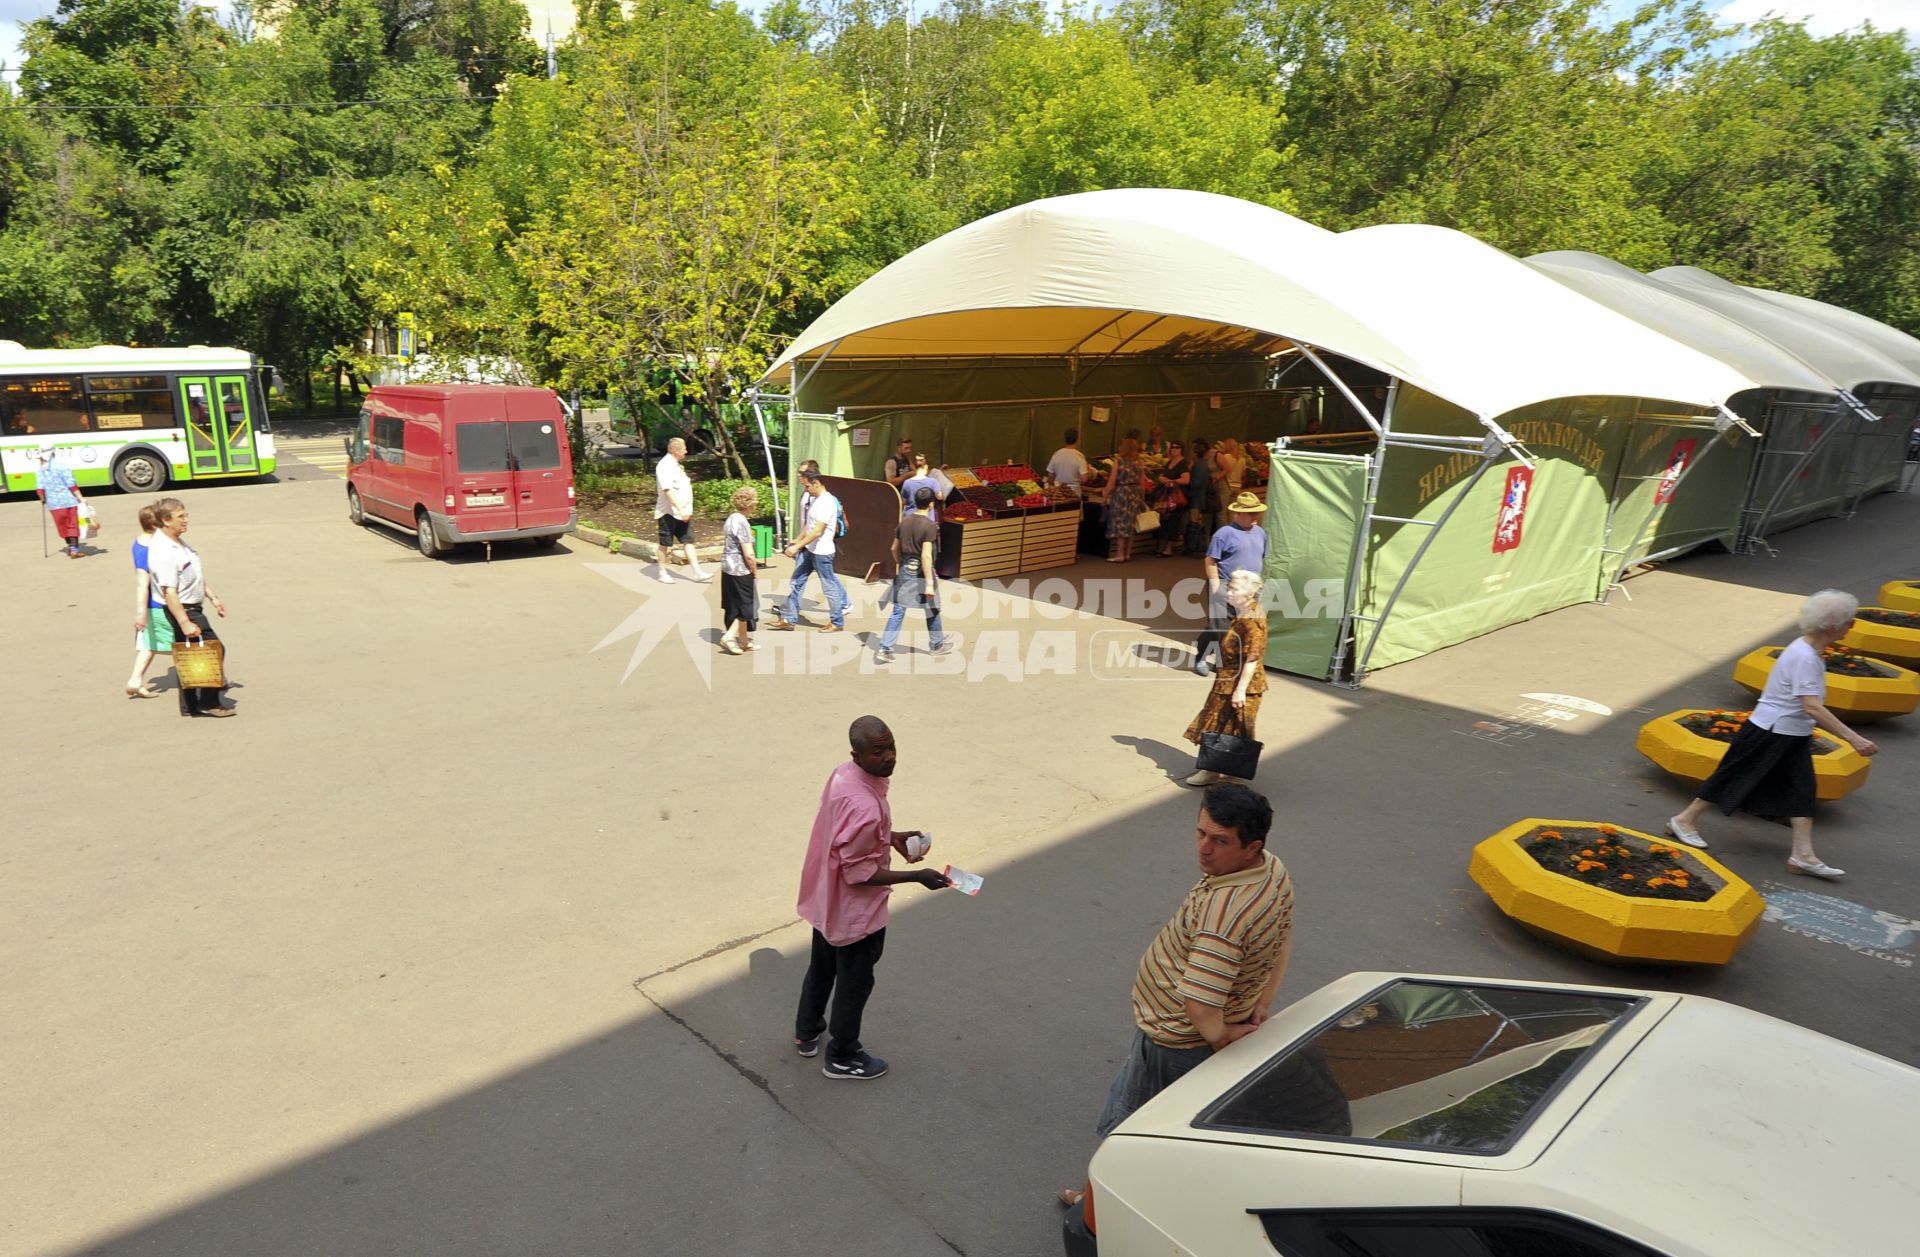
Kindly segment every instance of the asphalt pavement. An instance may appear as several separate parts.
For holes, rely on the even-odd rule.
[[[237,720],[182,721],[171,700],[128,701],[132,500],[102,494],[103,554],[80,562],[41,558],[34,502],[0,499],[0,579],[7,588],[9,824],[0,852],[0,1069],[9,1159],[0,1251],[25,1254],[807,1253],[1037,1257],[1059,1251],[1053,1191],[1083,1176],[1095,1113],[1128,1037],[1127,987],[1140,952],[1194,880],[1186,727],[1205,685],[1160,663],[1162,631],[992,593],[955,608],[966,646],[949,662],[909,649],[891,670],[873,667],[857,636],[882,624],[869,586],[845,636],[764,634],[754,656],[717,655],[717,589],[653,583],[649,568],[571,540],[549,553],[509,545],[430,562],[397,533],[348,525],[341,480],[292,458],[279,481],[187,489],[195,543],[222,597]],[[1884,748],[1866,788],[1818,817],[1819,851],[1850,874],[1833,885],[1785,876],[1786,831],[1748,816],[1713,821],[1714,853],[1768,895],[1774,916],[1726,970],[1618,969],[1552,950],[1499,917],[1465,875],[1472,843],[1521,816],[1601,819],[1653,830],[1687,795],[1632,751],[1638,724],[1674,707],[1736,705],[1731,663],[1754,646],[1784,642],[1804,593],[1920,575],[1920,495],[1891,496],[1776,539],[1778,556],[1697,555],[1634,580],[1608,604],[1570,608],[1377,674],[1359,691],[1274,676],[1260,725],[1279,853],[1299,886],[1292,992],[1360,968],[1516,976],[1709,993],[1920,1064],[1920,861],[1914,854],[1916,719],[1874,726]],[[894,1070],[873,1084],[831,1083],[788,1045],[808,932],[792,918],[799,861],[823,778],[844,755],[846,724],[871,711],[899,736],[894,823],[933,831],[933,857],[986,875],[980,897],[901,888],[864,1037]],[[1163,591],[1192,572],[1171,560],[1069,568],[1072,580],[1127,578]]]

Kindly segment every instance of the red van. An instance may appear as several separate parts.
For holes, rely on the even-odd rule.
[[[376,521],[412,531],[422,554],[433,557],[460,543],[527,539],[544,548],[577,527],[570,449],[563,411],[555,392],[542,388],[468,384],[378,385],[370,391],[353,435],[347,439],[349,517],[356,525]]]

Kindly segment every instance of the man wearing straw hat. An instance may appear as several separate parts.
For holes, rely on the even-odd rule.
[[[1262,577],[1267,549],[1267,535],[1257,521],[1266,508],[1254,493],[1243,491],[1232,498],[1227,507],[1228,522],[1215,532],[1204,559],[1208,588],[1208,627],[1196,640],[1194,670],[1202,675],[1210,675],[1216,667],[1212,656],[1217,650],[1235,614],[1225,599],[1226,583],[1236,571],[1247,570]]]

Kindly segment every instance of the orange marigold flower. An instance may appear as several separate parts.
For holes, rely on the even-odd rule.
[[[1620,880],[1632,881],[1635,880],[1634,875],[1629,873],[1619,874]]]
[[[1600,833],[1608,835],[1614,834],[1618,832],[1616,827],[1608,824],[1602,824],[1597,827]]]
[[[1654,877],[1649,880],[1647,884],[1650,887],[1664,887],[1672,884],[1669,879],[1662,877]]]
[[[1546,839],[1559,839],[1563,836],[1558,830],[1545,830],[1540,833],[1540,837]]]
[[[1583,857],[1592,857],[1596,853],[1591,849],[1582,849],[1579,854]]]

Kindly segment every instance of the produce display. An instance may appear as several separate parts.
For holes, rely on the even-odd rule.
[[[955,488],[960,489],[979,487],[982,482],[972,471],[966,468],[948,469],[943,469],[948,478]]]
[[[1015,482],[1020,492],[1029,495],[1041,493],[1041,486],[1035,479],[1028,477]]]
[[[1036,508],[1048,506],[1051,500],[1045,493],[1034,492],[1036,493],[1024,493],[1017,497],[1011,499],[1011,505],[1022,508]]]
[[[945,522],[957,522],[990,518],[992,517],[980,507],[966,500],[950,501],[941,509],[941,517]]]
[[[972,469],[975,475],[982,481],[990,485],[997,485],[1007,483],[1016,483],[1022,480],[1032,481],[1036,480],[1036,473],[1031,467],[1020,464],[1009,464],[1004,466],[996,465],[978,466]]]

